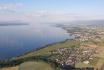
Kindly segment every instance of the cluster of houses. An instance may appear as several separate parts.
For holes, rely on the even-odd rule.
[[[73,32],[73,35],[77,38],[75,39],[79,39],[81,41],[86,41],[90,40],[90,39],[99,41],[100,39],[104,38],[104,32],[97,32],[93,33],[93,31],[91,32]]]
[[[64,25],[64,29],[68,31],[67,32],[71,35],[74,36],[75,40],[78,40],[82,43],[84,43],[79,46],[81,47],[75,48],[77,47],[71,48],[62,48],[52,51],[51,50],[51,54],[50,59],[53,60],[62,65],[69,65],[73,66],[77,63],[81,63],[79,62],[86,64],[91,64],[91,63],[94,59],[95,57],[92,55],[97,54],[100,52],[98,46],[97,48],[98,43],[100,43],[103,39],[104,41],[104,28],[92,27],[76,27],[78,26],[74,27],[70,27],[66,26],[66,28]],[[93,47],[86,46],[84,46],[90,44],[90,40],[91,41],[92,41],[91,43],[96,45],[96,46],[95,48],[93,44]],[[84,45],[82,48],[81,45]],[[89,43],[87,43],[88,41]],[[93,42],[95,43],[92,43]]]
[[[80,41],[86,41],[90,39],[94,39],[95,37],[96,36],[89,34],[91,33],[76,33],[78,34],[74,34],[77,39],[78,37]]]
[[[89,64],[89,62],[90,64],[89,59],[93,59],[93,57],[92,56],[97,53],[96,49],[97,50],[96,48],[91,48],[87,47],[79,48],[73,47],[75,48],[62,48],[52,51],[51,50],[51,54],[50,59],[57,62],[58,63],[62,65],[71,65],[72,66],[79,62],[83,62],[85,64]]]
[[[94,28],[93,30],[93,27],[85,27],[87,28],[79,27],[70,27],[72,28],[68,27],[70,28],[66,27],[65,30],[67,30],[68,34],[69,32],[70,34],[75,36],[75,38],[80,40],[81,41],[87,41],[91,39],[97,40],[98,41],[103,38],[104,40],[104,30],[100,28],[101,29]]]

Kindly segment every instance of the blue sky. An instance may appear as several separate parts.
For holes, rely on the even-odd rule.
[[[9,16],[7,13],[9,13],[9,15],[12,11],[12,15],[14,11],[14,13],[19,15],[27,13],[26,14],[28,13],[29,16],[31,12],[32,13],[31,16],[33,13],[34,17],[36,14],[37,16],[37,12],[39,12],[38,14],[42,15],[40,18],[42,19],[43,15],[46,14],[44,15],[48,17],[47,18],[51,17],[51,14],[53,18],[54,16],[52,15],[58,16],[65,17],[69,17],[67,16],[68,14],[70,18],[70,14],[72,18],[73,16],[72,17],[73,13],[75,17],[75,15],[79,16],[78,15],[82,17],[80,18],[85,17],[83,18],[87,17],[86,20],[89,17],[94,18],[98,17],[98,19],[103,19],[104,13],[103,14],[104,10],[104,0],[0,0],[0,12],[1,14],[3,10],[4,16]],[[59,14],[57,15],[57,13],[61,13]],[[62,15],[66,14],[65,15],[65,16]],[[33,17],[32,17],[30,18],[35,18]],[[62,19],[61,17],[60,21]],[[75,19],[77,19],[76,17]],[[6,12],[6,15],[5,14]]]

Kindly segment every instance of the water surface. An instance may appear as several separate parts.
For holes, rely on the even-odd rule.
[[[29,24],[31,25],[27,25],[13,26],[0,26],[0,59],[5,59],[13,57],[24,53],[28,51],[30,51],[36,48],[38,48],[44,46],[48,44],[51,44],[57,42],[62,41],[68,38],[69,38],[69,34],[65,33],[67,32],[63,30],[63,29],[51,26],[52,25],[44,24]]]

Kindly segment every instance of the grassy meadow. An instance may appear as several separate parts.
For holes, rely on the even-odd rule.
[[[78,46],[79,48],[80,42],[79,41],[73,40],[68,40],[58,43],[46,46],[45,48],[40,49],[36,51],[33,51],[22,56],[15,58],[18,59],[34,56],[44,56],[45,55],[46,56],[51,54],[51,52],[49,52],[59,48],[65,48],[69,47]]]
[[[42,61],[37,61],[39,62],[33,61],[27,61],[29,62],[25,62],[21,64],[20,63],[19,70],[54,70],[51,66],[50,64],[49,66],[49,64]]]

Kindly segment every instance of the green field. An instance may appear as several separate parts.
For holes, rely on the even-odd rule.
[[[49,55],[51,54],[50,50],[51,51],[55,50],[59,48],[63,48],[67,47],[65,48],[69,47],[78,46],[79,48],[80,42],[79,41],[73,40],[66,40],[66,41],[54,44],[46,46],[46,47],[36,51],[33,51],[22,56],[15,58],[18,59],[34,56],[43,56],[46,55],[44,56]]]
[[[69,47],[78,46],[79,48],[80,42],[79,41],[73,40],[68,40],[61,42],[49,45],[48,45],[44,48],[38,49],[40,50],[32,51],[30,52],[25,54],[18,57],[16,57],[9,60],[11,61],[6,63],[8,64],[9,63],[12,68],[12,65],[15,66],[15,63],[14,65],[12,64],[17,62],[16,66],[17,64],[19,66],[20,65],[19,69],[22,70],[55,70],[53,68],[55,67],[52,67],[52,65],[46,62],[46,63],[42,61],[38,62],[27,62],[28,60],[32,61],[30,60],[35,60],[34,57],[41,56],[46,56],[51,54],[51,52],[49,51],[57,50],[55,49]],[[20,62],[19,64],[17,63]],[[5,64],[4,67],[6,66]],[[60,70],[59,68],[58,70]],[[31,59],[32,58],[34,59]],[[24,62],[26,63],[23,63]]]
[[[49,66],[49,64],[42,61],[37,61],[39,62],[33,61],[30,61],[22,63],[19,67],[19,70],[54,70],[51,66],[50,64]]]

